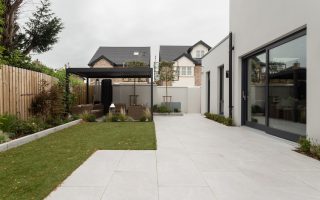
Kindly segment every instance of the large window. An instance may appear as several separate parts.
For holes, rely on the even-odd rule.
[[[269,69],[269,123],[270,127],[304,135],[306,134],[306,35],[295,40],[274,48],[270,50]]]
[[[180,69],[180,76],[193,76],[193,67],[189,66],[183,66],[179,67]]]
[[[246,85],[243,96],[246,107],[246,121],[250,125],[256,124],[267,127],[298,135],[306,135],[306,102],[307,98],[306,89],[306,38],[305,31],[300,32],[284,39],[261,50],[257,53],[245,59],[246,79]]]

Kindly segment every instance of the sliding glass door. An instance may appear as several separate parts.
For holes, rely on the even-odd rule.
[[[277,136],[285,135],[285,138],[292,138],[297,139],[298,137],[306,135],[306,104],[307,100],[306,85],[307,80],[306,71],[307,66],[306,59],[306,32],[304,31],[293,35],[278,42],[266,47],[258,52],[244,59],[244,76],[243,99],[245,124],[268,131],[272,133],[278,132]]]

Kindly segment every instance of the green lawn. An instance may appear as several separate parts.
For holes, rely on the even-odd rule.
[[[92,154],[97,150],[152,150],[156,149],[156,140],[154,127],[153,123],[124,122],[126,123],[84,123],[50,135],[33,142],[0,154],[0,199],[10,200],[11,199],[43,199],[53,190]]]

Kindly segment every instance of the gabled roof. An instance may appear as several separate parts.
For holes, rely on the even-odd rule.
[[[171,46],[167,45],[165,46],[160,46],[159,59],[161,61],[173,61],[177,58],[184,53],[186,53],[190,47],[191,46]]]
[[[174,61],[178,61],[180,58],[185,57],[189,59],[189,60],[195,64],[198,64],[195,59],[192,58],[190,54],[186,53],[181,54],[180,56],[173,60]]]
[[[151,64],[150,63],[150,47],[100,47],[96,52],[90,61],[88,65],[92,66],[98,61],[102,59],[102,58],[105,59],[113,65],[116,66],[121,66],[125,63],[131,61],[138,61],[143,62],[147,65]],[[139,55],[134,55],[134,52],[139,52]]]
[[[201,40],[195,44],[188,49],[188,53],[190,53],[193,49],[194,48],[198,45],[202,45],[206,47],[206,49],[207,47],[209,51],[211,48],[210,46]]]
[[[200,65],[201,63],[201,59],[196,58],[192,58],[192,57],[190,54],[193,49],[198,45],[202,45],[205,46],[209,51],[211,47],[207,44],[201,40],[192,46],[160,46],[159,59],[160,63],[162,61],[175,61],[179,59],[184,56],[191,60],[194,64]]]

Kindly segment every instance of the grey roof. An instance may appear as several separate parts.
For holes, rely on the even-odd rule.
[[[159,59],[161,61],[173,61],[177,58],[184,53],[186,53],[190,47],[191,46],[160,46]]]
[[[150,65],[150,47],[100,47],[94,55],[90,61],[88,65],[92,66],[98,61],[102,58],[106,59],[107,60],[112,64],[116,66],[122,66],[124,62],[125,63],[131,61],[138,61],[146,63],[148,65]],[[134,52],[139,52],[139,55],[134,55]]]
[[[192,46],[160,46],[159,59],[160,63],[162,61],[175,61],[178,59],[179,59],[184,56],[191,60],[192,61],[196,64],[201,64],[201,59],[193,58],[192,57],[190,54],[190,53],[194,47],[200,44],[204,45],[206,47],[210,50],[211,47],[201,40]]]

